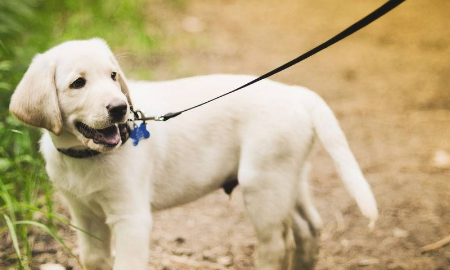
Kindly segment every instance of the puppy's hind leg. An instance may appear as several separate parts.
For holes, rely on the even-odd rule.
[[[289,269],[292,260],[291,256],[295,245],[292,230],[290,211],[294,206],[294,191],[295,177],[285,168],[280,168],[274,171],[263,170],[253,170],[254,173],[240,173],[239,178],[243,193],[245,206],[253,224],[255,229],[258,242],[258,252],[257,265],[256,269],[261,270],[284,270]]]
[[[301,178],[298,184],[296,199],[296,204],[291,214],[292,216],[292,228],[294,235],[296,248],[295,249],[291,266],[291,270],[309,270],[314,269],[319,249],[320,232],[323,226],[320,216],[314,206],[310,195],[308,182],[311,166],[308,161],[304,166],[301,174]]]
[[[318,212],[313,203],[309,186],[309,181],[311,169],[311,162],[306,162],[302,169],[300,181],[298,185],[296,197],[296,210],[308,224],[312,235],[319,236],[322,228],[323,224],[322,220]]]

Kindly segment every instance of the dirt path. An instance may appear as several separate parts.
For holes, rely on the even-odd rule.
[[[431,161],[436,149],[450,150],[450,56],[450,0],[417,0],[407,2],[375,24],[309,60],[275,77],[279,81],[307,86],[320,94],[331,106],[339,119],[351,146],[374,190],[382,214],[376,228],[372,233],[365,227],[366,223],[338,180],[329,158],[319,146],[314,159],[315,167],[312,182],[317,204],[325,223],[318,269],[450,269],[450,246],[422,254],[418,248],[450,235],[450,170],[434,168]],[[358,1],[306,0],[302,1],[212,0],[169,1],[155,0],[147,5],[150,26],[158,26],[166,41],[163,45],[164,52],[158,55],[131,57],[127,60],[131,70],[131,64],[147,67],[151,78],[161,80],[193,75],[215,73],[236,73],[261,74],[311,48],[352,23],[383,3],[384,0]],[[230,200],[221,190],[193,204],[156,214],[153,235],[152,269],[222,269],[254,269],[255,240],[252,228],[243,210],[240,193],[237,189]],[[47,256],[46,261],[54,260],[54,256]],[[340,4],[350,2],[351,6]],[[59,261],[64,262],[64,254]]]

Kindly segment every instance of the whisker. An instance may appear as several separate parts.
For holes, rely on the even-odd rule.
[[[124,57],[125,57],[129,55],[131,55],[136,56],[137,54],[130,52],[122,52],[124,53],[120,53],[114,56],[117,58]]]

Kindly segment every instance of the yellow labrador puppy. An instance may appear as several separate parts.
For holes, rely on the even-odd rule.
[[[151,122],[146,125],[152,137],[140,141],[136,147],[128,138],[130,134],[129,111],[132,100],[135,108],[143,109],[149,115],[158,115],[188,107],[223,93],[251,80],[251,76],[223,75],[203,76],[163,82],[128,82],[106,43],[100,39],[66,42],[36,56],[11,98],[10,110],[17,118],[30,125],[46,129],[41,141],[41,150],[46,162],[46,169],[51,180],[67,201],[76,225],[103,239],[101,241],[79,232],[80,257],[85,269],[141,270],[147,268],[152,212],[190,202],[222,187],[229,194],[235,185],[241,185],[246,209],[254,225],[258,240],[258,270],[312,269],[317,251],[317,239],[321,226],[321,220],[312,203],[308,191],[308,156],[317,136],[334,161],[339,175],[362,212],[373,223],[378,217],[377,206],[369,186],[362,174],[333,113],[319,96],[307,89],[266,80],[239,92],[165,122]],[[110,252],[113,247],[116,254],[114,261]]]

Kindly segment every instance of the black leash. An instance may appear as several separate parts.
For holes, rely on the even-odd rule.
[[[357,31],[363,28],[387,13],[406,0],[389,0],[389,1],[368,15],[333,37],[327,41],[296,58],[259,77],[233,90],[209,100],[186,109],[176,112],[171,112],[164,115],[151,117],[145,117],[141,111],[136,111],[140,113],[138,114],[134,111],[132,107],[130,108],[134,115],[136,120],[144,120],[166,121],[179,115],[185,112],[199,107],[218,99],[244,88],[280,72],[308,58],[330,46],[351,35]]]

